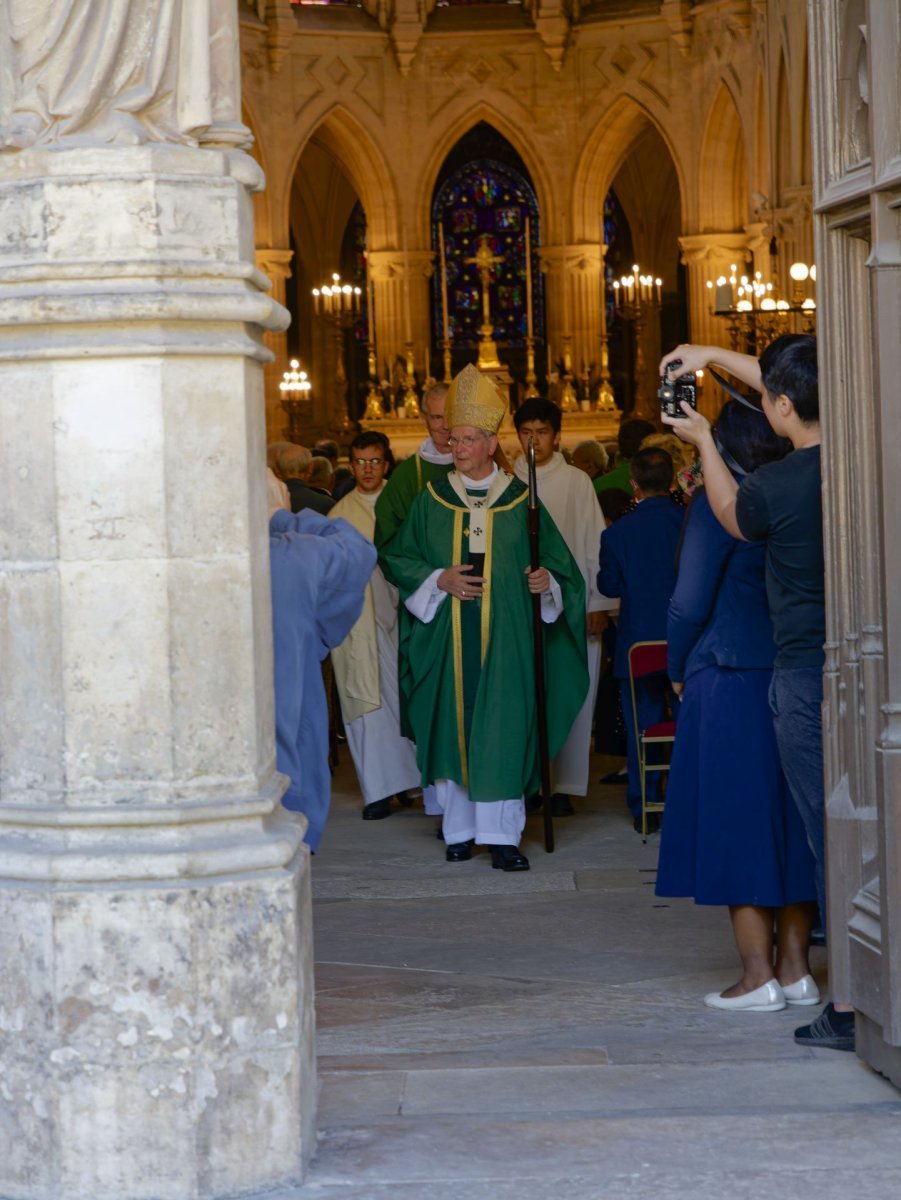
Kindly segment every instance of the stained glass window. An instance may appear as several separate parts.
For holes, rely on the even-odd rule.
[[[528,215],[532,253],[533,321],[536,338],[543,332],[543,287],[538,258],[540,235],[537,201],[531,183],[511,165],[492,160],[481,160],[461,165],[441,184],[432,206],[433,248],[439,252],[439,227],[444,233],[449,324],[454,348],[478,346],[482,319],[481,280],[473,259],[482,238],[487,236],[491,254],[504,260],[491,269],[489,287],[490,309],[494,327],[494,337],[500,345],[524,347],[527,329],[525,228]],[[440,270],[433,277],[433,311],[436,342],[443,337]]]

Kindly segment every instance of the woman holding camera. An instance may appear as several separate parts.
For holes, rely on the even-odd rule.
[[[820,997],[808,965],[809,933],[816,914],[814,859],[782,773],[768,700],[775,650],[765,588],[763,544],[733,539],[717,521],[703,492],[698,492],[687,515],[675,589],[668,614],[669,676],[682,700],[667,794],[656,891],[660,896],[692,896],[698,904],[728,905],[743,971],[738,983],[704,998],[708,1007],[759,1012],[778,1011],[788,1004],[813,1005]],[[720,453],[738,480],[765,462],[783,457],[787,449],[759,410],[731,400],[722,410],[715,429]]]

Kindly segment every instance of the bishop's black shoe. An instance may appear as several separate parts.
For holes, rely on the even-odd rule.
[[[390,798],[385,798],[365,805],[362,811],[362,819],[368,821],[385,819],[391,815]]]
[[[448,844],[446,850],[446,861],[451,862],[460,862],[469,861],[472,857],[472,848],[474,843],[471,840],[463,843]]]
[[[529,860],[514,846],[506,845],[490,845],[492,864],[493,869],[499,869],[509,872],[530,870]]]

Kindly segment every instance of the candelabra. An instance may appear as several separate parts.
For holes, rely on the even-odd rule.
[[[288,417],[288,436],[291,441],[300,441],[304,423],[309,420],[311,405],[311,383],[306,372],[301,369],[298,359],[291,359],[289,370],[284,372],[279,387],[282,396],[281,405]]]
[[[359,319],[361,289],[341,281],[339,274],[333,274],[329,282],[312,290],[316,315],[323,319],[329,329],[332,341],[335,365],[333,413],[335,420],[331,427],[342,440],[352,434],[354,428],[348,408],[348,398],[347,377],[344,363],[345,335]]]
[[[800,324],[801,332],[814,333],[816,326],[816,302],[814,297],[806,295],[805,282],[816,283],[816,266],[796,261],[789,269],[792,285],[792,296],[790,302],[781,295],[777,280],[765,282],[760,271],[751,276],[738,276],[736,264],[731,264],[729,276],[722,275],[715,281],[707,281],[707,288],[713,294],[712,314],[727,321],[731,348],[741,352],[758,354],[777,337]]]
[[[662,279],[643,274],[637,264],[633,264],[630,274],[613,283],[614,305],[620,316],[633,327],[635,350],[634,375],[635,380],[634,403],[634,416],[655,421],[658,415],[647,388],[643,335],[649,317],[659,314],[662,301]]]

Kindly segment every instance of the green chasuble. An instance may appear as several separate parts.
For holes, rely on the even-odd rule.
[[[473,518],[485,520],[485,587],[482,599],[466,600],[447,595],[430,623],[421,622],[400,605],[400,689],[404,732],[415,741],[423,785],[448,778],[467,788],[473,801],[497,801],[536,793],[540,787],[535,690],[531,595],[524,572],[530,560],[527,524],[527,488],[520,480],[501,472],[488,492],[488,506]],[[584,584],[580,570],[545,508],[540,509],[540,560],[561,587],[564,610],[554,623],[543,623],[550,756],[560,751],[588,691]],[[404,602],[436,569],[467,562],[471,512],[453,486],[454,474],[430,482],[415,500],[406,520],[383,553]]]
[[[380,553],[404,522],[416,497],[429,482],[447,476],[453,464],[436,464],[429,462],[416,453],[404,460],[395,467],[379,497],[376,506],[375,544]],[[389,581],[393,582],[384,562],[381,562],[382,569]]]

